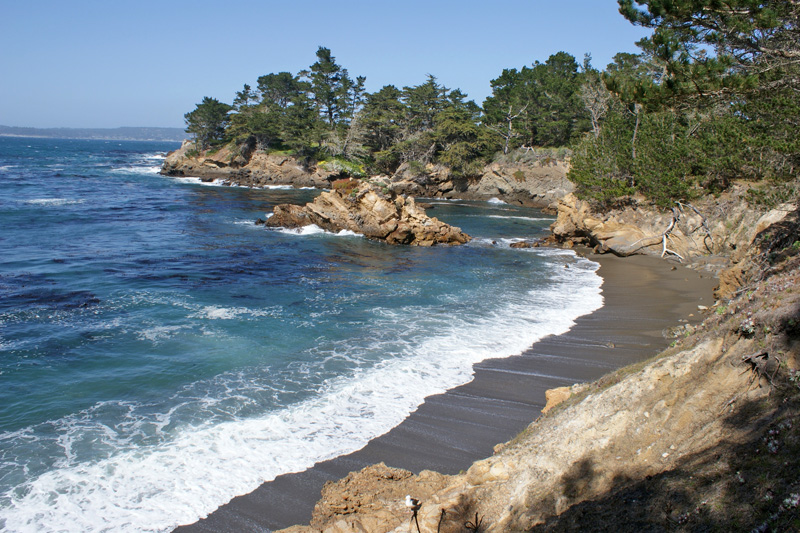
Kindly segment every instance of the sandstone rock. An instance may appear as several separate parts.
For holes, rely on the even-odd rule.
[[[472,239],[458,228],[446,224],[433,217],[428,217],[423,210],[416,205],[414,199],[386,192],[376,183],[361,181],[353,188],[340,188],[320,194],[314,201],[302,206],[284,204],[275,207],[273,216],[266,221],[267,227],[285,227],[294,228],[314,224],[325,230],[336,232],[343,230],[351,231],[392,244],[405,244],[419,246],[430,246],[438,244],[463,244]]]
[[[409,196],[455,198],[486,200],[496,197],[513,204],[545,208],[554,214],[557,201],[575,188],[566,177],[569,166],[567,162],[553,162],[549,164],[534,163],[494,164],[487,165],[479,176],[454,176],[448,167],[436,164],[419,165],[404,163],[385,181],[388,189],[398,194]],[[254,142],[246,141],[236,146],[229,145],[212,152],[198,153],[193,142],[185,140],[180,149],[168,154],[162,168],[162,174],[174,176],[190,176],[209,180],[221,180],[230,184],[253,187],[263,187],[271,185],[292,185],[296,187],[327,188],[342,172],[336,166],[319,163],[302,164],[299,160],[291,156],[265,153],[257,150]]]
[[[680,255],[683,262],[690,262],[712,272],[718,272],[728,266],[730,260],[737,262],[743,258],[758,232],[784,218],[793,208],[787,204],[765,214],[749,206],[743,199],[744,190],[735,188],[707,205],[700,203],[695,206],[700,213],[705,213],[706,219],[688,206],[675,205],[679,215],[678,222],[672,229],[667,240],[667,249]],[[658,209],[645,203],[640,199],[633,199],[629,205],[601,213],[594,211],[589,203],[579,199],[573,194],[567,194],[558,203],[557,221],[550,227],[556,242],[572,241],[590,246],[598,253],[612,253],[622,257],[637,254],[663,255],[663,234],[673,221],[673,211]],[[674,253],[666,256],[675,259]]]
[[[327,532],[333,533],[354,532],[363,532],[368,533],[391,530],[403,523],[407,523],[411,515],[404,503],[405,495],[410,494],[421,501],[423,507],[429,504],[430,497],[435,492],[444,488],[449,481],[449,476],[425,470],[416,476],[405,470],[387,467],[383,462],[365,468],[358,472],[352,472],[339,481],[326,483],[322,490],[321,500],[315,505],[310,526],[295,526],[282,531],[286,533]]]
[[[535,248],[540,246],[539,242],[523,241],[516,242],[509,244],[510,248],[520,249]]]
[[[258,187],[273,185],[292,185],[298,187],[310,187],[327,188],[335,173],[320,166],[304,167],[297,159],[283,155],[257,152],[251,144],[245,143],[237,147],[226,146],[212,153],[197,154],[194,142],[184,141],[181,148],[168,154],[162,167],[161,174],[173,176],[188,176],[197,177],[207,181],[218,179],[241,186]]]
[[[494,197],[498,197],[510,203],[536,207],[547,207],[574,190],[574,185],[566,178],[569,168],[569,164],[561,161],[555,161],[550,164],[518,164],[502,165],[498,163],[492,163],[485,168],[482,174],[477,180],[470,182],[466,192],[473,198],[487,200]]]
[[[714,293],[716,298],[721,299],[731,298],[742,285],[746,274],[742,265],[736,264],[729,268],[721,271],[719,274],[719,284]]]
[[[545,391],[546,404],[541,413],[546,413],[554,407],[569,398],[572,394],[571,387],[564,386]]]

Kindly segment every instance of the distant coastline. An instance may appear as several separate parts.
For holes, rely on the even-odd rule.
[[[189,136],[182,128],[150,127],[89,128],[48,128],[14,127],[0,125],[0,137],[58,138],[65,139],[108,140],[141,141],[169,141],[180,142]]]

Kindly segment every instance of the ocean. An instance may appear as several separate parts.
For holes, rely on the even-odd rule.
[[[470,381],[475,362],[518,354],[546,335],[566,332],[575,319],[602,306],[597,265],[568,251],[547,248],[511,249],[511,242],[545,236],[553,218],[533,209],[492,202],[428,200],[428,214],[460,227],[475,238],[469,245],[454,247],[394,247],[351,234],[331,234],[318,229],[274,230],[254,225],[279,203],[305,203],[319,192],[287,188],[249,189],[158,175],[164,156],[176,143],[0,138],[0,529],[24,532],[166,531],[204,516],[226,502],[283,473],[301,471],[319,461],[350,453],[400,423],[429,396]]]

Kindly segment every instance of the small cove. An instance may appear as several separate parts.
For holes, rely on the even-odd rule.
[[[400,423],[427,397],[470,381],[473,364],[489,358],[516,355],[544,336],[565,331],[575,318],[601,306],[596,264],[564,251],[548,249],[512,250],[511,241],[544,236],[552,219],[536,211],[498,203],[433,201],[429,214],[460,227],[476,238],[469,246],[448,248],[394,248],[356,236],[264,230],[251,224],[278,203],[308,201],[316,191],[279,189],[259,190],[204,185],[157,175],[159,160],[173,144],[1,138],[3,257],[0,267],[0,377],[4,384],[0,397],[0,509],[7,529],[92,531],[101,529],[162,531],[192,521],[270,479],[358,449]]]

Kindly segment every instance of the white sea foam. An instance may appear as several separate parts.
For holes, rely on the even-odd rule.
[[[76,199],[54,198],[41,198],[37,199],[23,200],[24,204],[34,205],[51,206],[55,206],[74,205],[83,203],[85,201],[82,199]]]
[[[338,232],[333,232],[327,231],[314,224],[310,224],[299,228],[276,228],[276,231],[287,234],[304,236],[317,235],[325,235],[348,236],[362,237],[363,236],[350,230],[343,229]]]
[[[192,184],[197,185],[217,187],[227,187],[226,182],[221,179],[215,179],[211,181],[204,181],[198,177],[171,177],[175,180],[184,183]]]
[[[155,343],[174,337],[180,331],[187,328],[187,326],[155,326],[155,327],[144,330],[138,333],[137,335],[140,340],[146,340]]]
[[[132,174],[158,174],[162,168],[159,166],[146,166],[132,166],[115,168],[110,171],[117,173]]]
[[[256,418],[234,419],[214,423],[206,421],[182,428],[172,423],[173,410],[151,418],[149,432],[164,433],[164,437],[146,446],[114,441],[114,431],[106,427],[94,427],[99,445],[117,446],[119,450],[100,460],[82,460],[72,445],[72,425],[67,425],[61,444],[65,454],[62,466],[35,477],[2,498],[9,502],[3,512],[7,531],[103,531],[171,531],[175,526],[197,520],[237,495],[242,494],[279,475],[308,468],[316,462],[358,450],[372,438],[396,426],[427,397],[471,380],[472,365],[487,358],[518,354],[546,335],[563,333],[573,325],[575,318],[601,307],[600,278],[594,274],[597,265],[563,250],[542,250],[545,255],[569,256],[573,269],[553,269],[551,280],[556,282],[552,289],[498,297],[495,310],[482,317],[461,317],[446,313],[422,313],[416,308],[376,310],[375,317],[392,322],[420,320],[433,327],[399,345],[393,340],[375,338],[376,347],[391,346],[398,356],[323,383],[318,396]],[[241,309],[209,307],[204,308],[207,317],[241,316]],[[91,419],[76,421],[74,433],[84,437]],[[14,435],[0,435],[0,440],[30,436],[23,430]],[[192,399],[214,405],[223,400],[214,397]],[[119,404],[118,410],[133,407]],[[138,417],[130,423],[142,424]]]
[[[552,221],[555,220],[551,217],[530,217],[522,216],[500,215],[483,215],[487,218],[508,219],[513,219],[533,221]]]
[[[500,198],[493,197],[487,201],[487,203],[494,204],[504,205],[507,204],[506,202],[499,199]]]
[[[212,320],[229,320],[237,318],[243,315],[261,316],[265,316],[270,313],[266,311],[255,311],[247,308],[239,307],[229,307],[207,306],[202,308],[199,312],[190,316],[194,318],[202,318]]]

